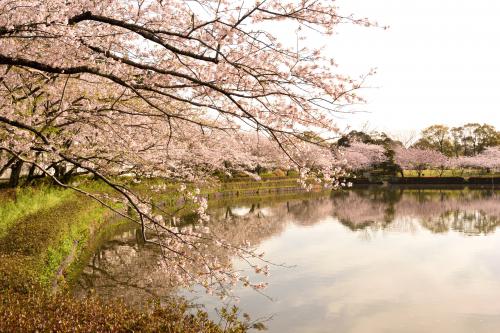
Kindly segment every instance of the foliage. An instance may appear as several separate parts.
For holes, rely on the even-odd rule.
[[[486,148],[484,151],[477,155],[473,156],[459,157],[452,160],[452,167],[463,169],[468,168],[476,168],[488,170],[500,170],[500,146]]]
[[[390,136],[383,132],[376,132],[376,131],[368,133],[361,131],[352,130],[348,133],[343,135],[337,142],[338,145],[346,147],[350,145],[351,143],[356,142],[360,142],[365,144],[369,144],[385,146],[397,144],[400,144],[400,142],[393,140]]]
[[[370,25],[368,21],[340,15],[334,5],[327,1],[281,2],[262,2],[240,8],[231,2],[195,1],[198,10],[181,1],[136,3],[115,1],[91,3],[84,1],[68,3],[58,0],[40,2],[34,0],[17,7],[16,2],[7,2],[1,9],[10,14],[1,16],[2,51],[0,65],[4,69],[0,102],[6,113],[2,117],[2,165],[12,164],[12,158],[21,168],[30,168],[30,176],[52,176],[63,183],[78,172],[92,173],[98,178],[119,174],[142,176],[162,176],[192,180],[215,170],[234,167],[252,169],[270,164],[275,168],[285,165],[312,170],[316,168],[302,159],[305,141],[322,148],[321,143],[330,139],[310,131],[304,132],[300,127],[312,127],[329,135],[337,131],[330,118],[338,104],[361,101],[355,94],[365,78],[356,80],[332,71],[335,62],[324,57],[320,49],[290,50],[262,26],[262,22],[288,21],[292,24],[304,24],[326,34],[332,34],[336,25],[347,22]]]
[[[444,125],[433,125],[426,128],[422,131],[420,139],[410,148],[404,148],[401,142],[392,139],[384,133],[356,131],[352,131],[341,137],[336,144],[346,150],[353,144],[365,144],[367,149],[370,145],[377,145],[384,148],[386,158],[375,163],[369,163],[370,152],[366,149],[361,153],[361,157],[357,158],[352,154],[351,159],[356,162],[363,158],[365,162],[361,169],[372,168],[373,173],[380,169],[386,175],[394,175],[398,172],[404,175],[403,170],[416,170],[417,175],[422,173],[425,168],[439,169],[438,176],[443,176],[446,169],[457,168],[462,174],[466,168],[476,168],[490,170],[499,169],[500,158],[497,153],[500,142],[500,134],[493,126],[486,124],[469,123],[463,126],[451,128]]]
[[[448,158],[437,151],[429,149],[409,148],[410,149],[400,148],[396,149],[396,162],[405,170],[416,170],[419,176],[422,175],[423,171],[428,168],[435,169],[439,169],[439,176],[445,175],[445,171],[451,169],[456,169],[456,172],[463,176],[467,169],[482,169],[488,171],[495,171],[500,169],[500,147],[491,147],[485,149],[482,153],[472,156],[453,158]]]
[[[428,149],[433,149],[438,151],[442,154],[448,155],[452,148],[449,138],[449,127],[442,125],[432,125],[422,130],[421,137],[414,145],[415,148]]]
[[[176,299],[165,302],[161,307],[158,303],[154,303],[141,310],[131,308],[120,301],[105,302],[93,297],[82,299],[77,299],[65,294],[54,295],[39,293],[19,294],[7,290],[0,292],[0,332],[6,332],[97,332],[165,332],[192,333],[196,332],[211,333],[246,333],[251,326],[262,327],[262,324],[238,321],[238,313],[236,308],[222,311],[221,323],[217,324],[209,319],[207,313],[201,310],[195,310],[184,301]]]
[[[483,152],[486,148],[496,146],[500,144],[500,132],[497,131],[494,126],[487,124],[469,123],[461,126],[450,128],[444,125],[433,125],[426,128],[421,132],[421,137],[414,145],[415,148],[428,149],[436,150],[443,154],[452,157],[469,156],[473,156]]]
[[[396,156],[396,153],[394,144],[390,144],[385,146],[385,158],[386,159],[374,166],[375,170],[380,170],[380,174],[385,177],[395,177],[398,173],[402,175],[402,170],[401,166],[397,164],[395,160]]]

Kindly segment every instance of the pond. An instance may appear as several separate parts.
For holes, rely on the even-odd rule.
[[[500,190],[372,188],[322,194],[286,196],[220,203],[211,209],[211,225],[227,239],[236,243],[247,240],[266,253],[266,258],[275,263],[285,263],[286,267],[271,267],[270,276],[263,279],[270,284],[263,295],[243,287],[237,287],[234,293],[238,298],[238,307],[255,319],[264,319],[269,332],[494,332],[500,330],[500,233],[496,230],[500,222]],[[111,236],[98,248],[80,277],[74,292],[82,294],[91,289],[103,297],[122,297],[132,303],[140,303],[152,296],[161,297],[173,292],[165,287],[167,277],[157,271],[158,252],[154,247],[142,245],[136,229],[128,227]],[[195,289],[178,293],[205,306],[208,312],[222,305],[221,300]],[[244,264],[234,259],[236,267],[246,269]],[[261,275],[250,278],[262,280]]]

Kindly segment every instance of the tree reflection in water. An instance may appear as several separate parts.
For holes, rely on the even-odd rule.
[[[363,237],[369,238],[370,233],[381,231],[386,232],[417,232],[422,229],[435,233],[458,232],[468,235],[484,235],[493,232],[500,223],[500,207],[499,203],[500,191],[484,190],[414,190],[398,188],[369,188],[367,189],[334,192],[330,195],[298,198],[275,198],[271,202],[265,198],[255,201],[232,203],[211,210],[210,230],[233,244],[242,244],[247,241],[256,246],[265,240],[274,237],[278,237],[290,226],[312,226],[328,218],[333,218],[353,232],[358,232]],[[140,243],[139,231],[132,227],[106,240],[96,251],[82,273],[75,288],[75,294],[83,295],[91,290],[103,297],[120,297],[132,304],[141,305],[146,299],[167,297],[175,291],[175,286],[171,284],[168,271],[158,265],[160,253],[158,248]],[[221,262],[232,260],[219,248],[211,248],[218,256]]]
[[[407,232],[413,230],[418,226],[425,228],[435,233],[447,232],[452,230],[471,235],[487,234],[494,231],[500,222],[500,191],[472,190],[422,190],[394,189],[390,190],[374,189],[360,191],[350,191],[336,195],[332,201],[334,206],[334,215],[343,224],[354,230],[369,228],[374,229],[387,229],[394,231]]]

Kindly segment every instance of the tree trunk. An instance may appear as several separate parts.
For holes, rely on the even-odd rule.
[[[34,179],[36,167],[35,164],[32,164],[29,169],[27,177],[24,183],[24,186],[29,185]]]
[[[24,162],[20,160],[18,160],[12,165],[11,169],[11,173],[8,185],[8,187],[13,188],[17,187],[19,185],[19,181],[22,169]]]
[[[13,158],[10,158],[7,162],[0,170],[0,177],[2,176],[5,171],[10,168],[12,164],[16,161],[16,157],[11,157]]]
[[[64,183],[68,183],[73,176],[75,171],[76,171],[76,168],[73,168],[63,174],[61,178],[61,181]]]
[[[30,166],[27,177],[24,183],[24,186],[28,185],[35,179],[36,163],[38,162],[39,156],[42,154],[39,152],[38,151],[35,155],[35,159],[33,164]]]

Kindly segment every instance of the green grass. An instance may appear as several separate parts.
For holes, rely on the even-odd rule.
[[[84,248],[93,230],[103,223],[109,211],[96,202],[73,192],[54,189],[43,188],[29,193],[23,193],[20,207],[24,207],[31,202],[35,203],[34,208],[24,209],[15,215],[16,219],[11,218],[10,228],[4,232],[4,236],[0,240],[0,289],[11,288],[17,290],[24,291],[34,288],[49,289],[59,268],[65,259],[73,252],[76,258]],[[46,198],[51,205],[43,204]],[[15,210],[10,205],[9,211]],[[19,204],[19,199],[14,202]]]
[[[53,240],[42,255],[42,264],[39,277],[42,284],[47,285],[51,282],[63,261],[74,251],[74,259],[79,258],[81,254],[86,247],[93,229],[98,228],[105,220],[108,210],[104,207],[93,202],[89,202],[89,205],[81,210],[77,208],[77,212],[70,217],[63,224],[57,236]]]
[[[7,192],[5,190],[2,196],[0,196],[0,238],[2,238],[15,223],[19,219],[27,215],[36,213],[44,209],[49,209],[56,206],[71,197],[74,193],[71,191],[58,188],[46,187],[45,186],[40,188],[25,188],[20,190]]]
[[[500,173],[487,173],[483,170],[472,169],[454,170],[449,169],[441,171],[441,170],[430,169],[422,170],[422,177],[500,177]],[[418,177],[418,170],[404,170],[404,177]]]

